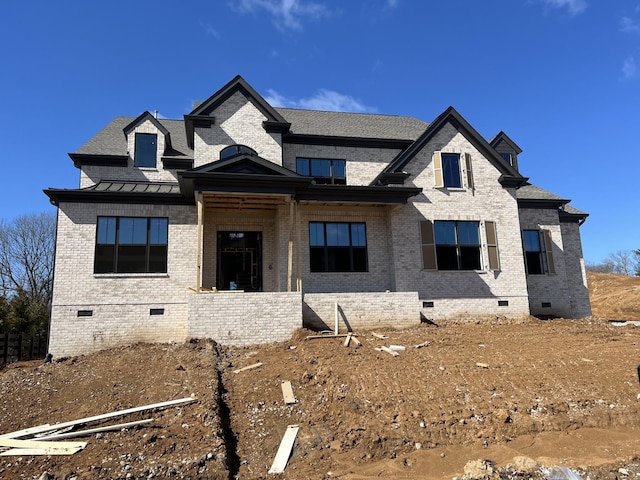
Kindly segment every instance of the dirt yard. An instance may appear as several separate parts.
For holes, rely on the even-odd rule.
[[[640,363],[640,328],[632,323],[612,323],[606,320],[640,320],[640,278],[589,274],[595,317],[585,320],[492,319],[462,324],[421,325],[407,330],[376,330],[389,338],[375,338],[371,332],[356,332],[362,345],[344,347],[344,338],[305,339],[313,332],[299,330],[289,342],[249,348],[225,348],[204,340],[181,344],[136,345],[73,358],[11,364],[0,371],[0,434],[46,423],[55,423],[190,396],[197,397],[197,402],[139,413],[92,425],[86,428],[152,417],[151,424],[74,439],[88,441],[85,449],[71,456],[0,456],[0,479],[126,479],[151,478],[254,479],[263,478],[304,479],[355,479],[547,478],[544,467],[566,466],[586,479],[640,478],[640,387],[637,368]],[[288,424],[300,427],[291,458],[283,475],[267,475]],[[298,403],[284,405],[281,382],[290,380]],[[396,357],[374,347],[400,345],[407,348]],[[264,365],[234,374],[236,370],[259,362]]]

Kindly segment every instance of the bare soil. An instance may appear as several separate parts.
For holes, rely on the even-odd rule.
[[[587,479],[637,478],[640,474],[640,388],[637,368],[640,361],[640,328],[633,322],[611,322],[607,320],[640,320],[634,313],[640,303],[640,279],[600,274],[588,274],[595,316],[585,320],[485,319],[467,323],[425,324],[404,330],[376,330],[389,338],[380,340],[368,332],[357,332],[362,345],[344,347],[344,338],[305,339],[314,332],[300,330],[287,342],[244,348],[222,347],[207,339],[179,344],[140,344],[72,358],[10,364],[0,371],[0,434],[46,423],[60,422],[193,395],[198,402],[136,414],[103,423],[104,425],[153,417],[152,424],[85,437],[87,448],[71,456],[0,456],[0,479],[101,479],[152,478],[253,479],[273,477],[287,479],[357,479],[546,478],[544,467],[566,466]],[[288,464],[283,475],[267,475],[287,425],[301,426]],[[281,383],[291,381],[298,403],[284,405]],[[374,348],[394,344],[407,348],[396,357]],[[237,373],[233,371],[262,361],[263,366]]]

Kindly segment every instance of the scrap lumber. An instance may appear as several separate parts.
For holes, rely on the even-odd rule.
[[[32,456],[39,455],[45,455],[49,456],[58,455],[72,455],[83,449],[81,448],[66,448],[62,449],[33,448],[14,448],[0,453],[0,456],[24,456],[28,455]]]
[[[387,339],[388,337],[384,335],[373,332],[372,331],[372,335],[377,338],[380,339]]]
[[[362,345],[362,343],[357,339],[358,338],[354,335],[351,336],[351,340],[356,346],[357,347]]]
[[[344,342],[344,346],[347,347],[349,346],[351,339],[352,336],[350,332],[346,337]]]
[[[383,351],[388,353],[395,357],[397,357],[399,356],[398,352],[394,351],[389,348],[385,346],[380,346],[382,347],[376,347],[375,350],[379,351]]]
[[[281,384],[282,391],[285,404],[294,404],[298,402],[294,395],[292,385],[290,381],[283,381]]]
[[[481,368],[489,368],[489,365],[485,363],[478,362],[477,364],[476,362],[476,366],[480,367]]]
[[[328,334],[312,335],[305,337],[305,340],[324,338],[343,338],[349,335],[351,335],[353,341],[354,337],[355,338],[354,334],[341,334],[336,335],[332,333]]]
[[[0,438],[0,447],[9,447],[21,449],[31,449],[42,450],[44,455],[69,455],[85,448],[88,442],[62,442],[38,440],[23,440],[11,438]]]
[[[420,348],[425,347],[429,345],[429,343],[430,342],[426,341],[420,344],[415,345],[414,348]]]
[[[44,434],[36,438],[41,438],[47,440],[55,440],[89,435],[102,432],[119,430],[130,427],[149,423],[153,421],[153,419],[145,419],[143,420],[135,421],[119,424],[100,427],[72,432],[54,434]]]
[[[401,345],[390,345],[389,348],[390,350],[397,351],[405,351],[406,349],[406,347]]]
[[[271,467],[268,472],[270,474],[276,474],[283,473],[289,458],[299,429],[299,425],[289,425],[284,434],[277,452]]]
[[[233,373],[236,374],[249,370],[257,368],[263,365],[263,363],[262,362],[258,362],[256,363],[239,369],[233,370]]]
[[[50,425],[43,425],[1,435],[0,440],[17,438],[61,429],[66,427],[84,424],[103,420],[132,413],[175,405],[194,402],[196,399],[192,397],[183,398],[157,403],[108,413],[79,419],[67,422]]]

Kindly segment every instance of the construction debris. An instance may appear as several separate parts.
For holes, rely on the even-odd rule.
[[[489,368],[489,365],[485,363],[481,363],[480,362],[476,363],[476,366],[483,368]]]
[[[299,429],[299,425],[289,425],[282,439],[279,447],[271,467],[268,472],[270,474],[276,474],[283,473],[289,458]]]
[[[406,347],[405,346],[397,345],[390,345],[389,348],[390,350],[397,351],[405,351],[406,349]]]
[[[74,432],[67,432],[75,426],[104,420],[115,417],[158,408],[192,402],[197,399],[190,397],[142,406],[79,419],[54,425],[46,424],[0,435],[0,447],[6,447],[11,449],[0,453],[0,456],[19,455],[71,455],[85,448],[88,442],[68,442],[54,441],[60,439],[80,436],[112,430],[120,430],[131,426],[144,424],[153,421],[148,419]],[[21,437],[33,437],[28,439],[21,439]]]
[[[258,362],[256,363],[239,369],[233,370],[234,375],[245,371],[254,369],[259,367],[263,365],[263,363],[262,362]]]
[[[377,338],[380,339],[388,339],[388,337],[384,335],[373,332],[372,331],[372,335]]]
[[[380,346],[382,347],[376,347],[375,350],[379,351],[383,351],[388,353],[395,357],[397,357],[399,356],[398,352],[395,351],[390,349],[391,348],[384,346]]]
[[[415,345],[414,348],[420,348],[425,347],[429,345],[429,343],[430,342],[426,341],[425,342]]]
[[[283,381],[281,384],[282,391],[285,404],[294,404],[298,402],[294,395],[292,385],[290,381]]]

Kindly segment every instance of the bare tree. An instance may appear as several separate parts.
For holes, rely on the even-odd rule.
[[[0,221],[0,286],[3,298],[25,303],[25,311],[38,311],[38,324],[42,321],[42,308],[47,309],[52,295],[54,253],[55,243],[55,226],[56,222],[54,213],[42,213],[20,216],[10,222]]]
[[[638,256],[634,251],[628,250],[620,250],[611,254],[605,259],[605,262],[609,262],[613,264],[614,268],[614,273],[631,276],[636,274],[639,267],[638,262]]]
[[[615,266],[613,262],[608,260],[606,260],[598,264],[594,263],[586,263],[585,267],[587,271],[599,273],[614,273],[615,269]]]

